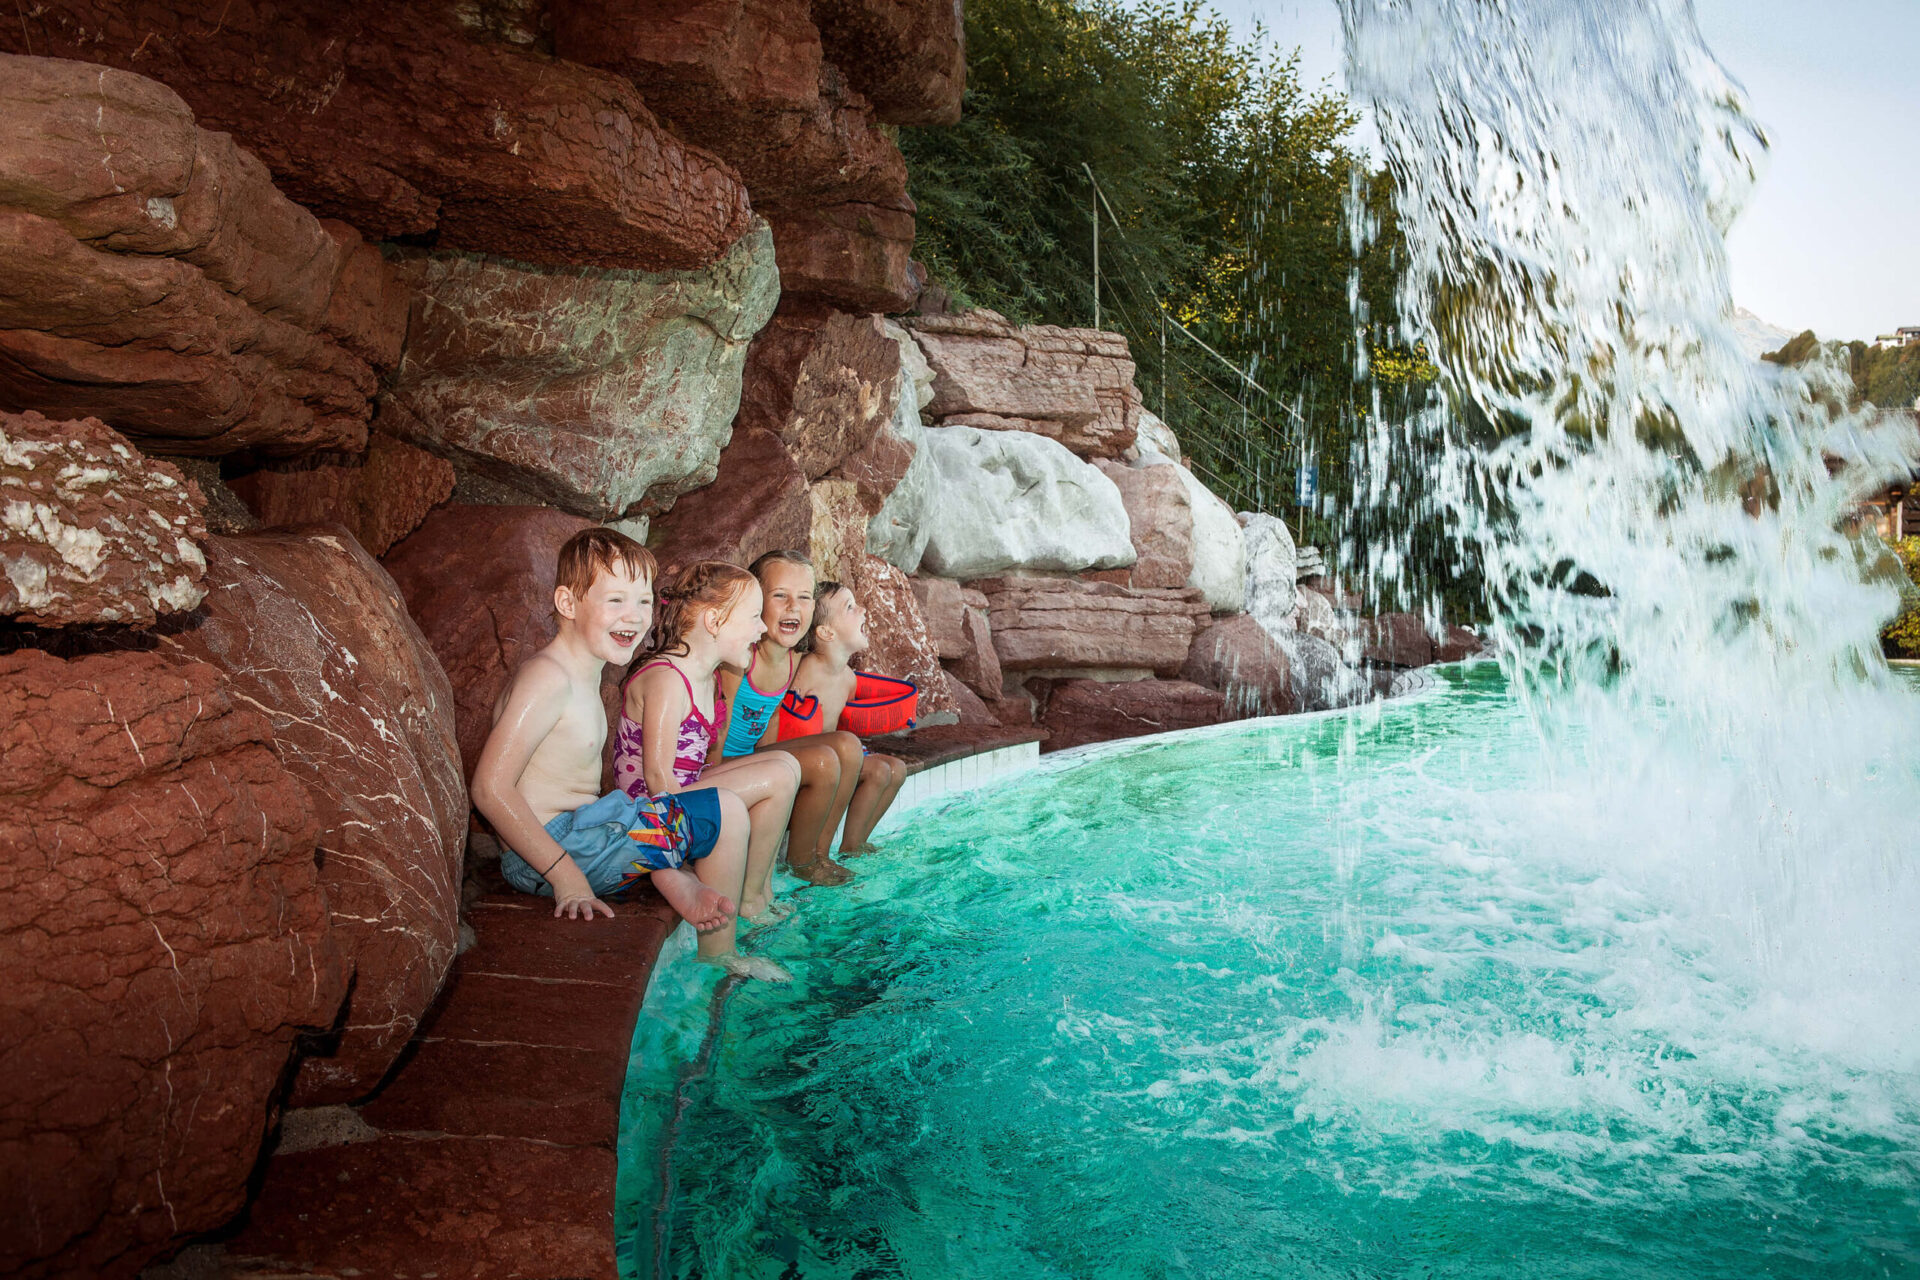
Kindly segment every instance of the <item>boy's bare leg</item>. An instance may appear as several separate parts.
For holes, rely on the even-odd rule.
[[[774,743],[767,750],[791,754],[802,766],[802,781],[789,828],[789,865],[794,875],[821,886],[842,885],[852,878],[852,872],[827,856],[832,834],[858,782],[859,744],[853,734],[838,732]]]
[[[802,768],[795,757],[780,753],[763,753],[722,762],[703,772],[700,782],[714,783],[738,795],[747,805],[750,830],[739,916],[753,923],[783,917],[773,903],[771,875],[779,839],[787,827],[801,779]]]
[[[729,790],[720,789],[719,798],[722,818],[721,831],[712,852],[692,864],[701,885],[736,903],[745,877],[749,823],[745,802]],[[784,968],[765,958],[740,956],[736,944],[736,919],[730,911],[717,927],[699,932],[698,960],[724,968],[735,975],[784,982],[791,977]],[[660,883],[662,872],[653,872],[656,884]]]
[[[907,775],[905,762],[893,757],[872,754],[863,761],[858,787],[849,805],[840,850],[843,856],[872,851],[869,838],[898,794]]]

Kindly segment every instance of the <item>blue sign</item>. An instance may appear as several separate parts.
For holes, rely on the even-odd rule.
[[[1311,506],[1318,496],[1318,465],[1302,465],[1296,471],[1296,506]]]

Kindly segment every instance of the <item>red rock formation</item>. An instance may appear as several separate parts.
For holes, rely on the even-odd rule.
[[[151,626],[159,613],[191,611],[203,598],[205,562],[199,544],[206,536],[203,495],[176,467],[142,457],[124,438],[95,419],[59,423],[32,412],[0,415],[0,524],[0,613],[37,626],[109,622]]]
[[[1457,625],[1451,625],[1446,628],[1444,638],[1435,642],[1432,661],[1436,663],[1458,662],[1481,652],[1485,647],[1481,637],[1471,630]]]
[[[963,592],[962,653],[947,664],[950,673],[991,705],[1004,696],[1003,674],[998,654],[993,645],[987,597],[981,592],[968,590]],[[1029,714],[1022,722],[1031,722]]]
[[[219,666],[235,696],[266,712],[287,771],[311,794],[320,826],[320,872],[334,931],[356,975],[337,1047],[303,1061],[293,1099],[299,1105],[346,1101],[370,1092],[404,1046],[441,984],[454,953],[468,805],[456,746],[453,691],[387,573],[336,526],[208,539],[208,600],[196,626],[164,634],[162,650]]]
[[[395,267],[415,298],[415,319],[393,390],[383,403],[381,427],[528,494],[594,519],[658,513],[679,495],[709,482],[737,411],[749,341],[771,315],[780,290],[767,231],[757,225],[708,268],[683,272],[639,272],[576,268],[534,268],[461,254],[400,253]]]
[[[1196,627],[1196,609],[1203,616],[1206,607],[1194,590],[1136,590],[1113,584],[1049,578],[1004,578],[974,583],[989,599],[992,642],[1004,670],[1152,670],[1168,676],[1177,673],[1185,663]]]
[[[919,126],[950,125],[959,122],[965,82],[964,31],[961,6],[948,0],[814,0],[812,11],[828,56],[845,71],[851,85],[872,102],[877,118],[890,124]]]
[[[817,298],[854,311],[898,313],[911,307],[923,283],[911,260],[914,224],[910,202],[904,196],[899,207],[856,202],[810,209],[768,208],[762,210],[772,228],[783,287],[790,295]]]
[[[921,689],[918,702],[921,724],[951,723],[957,710],[940,664],[937,646],[931,637],[907,575],[878,557],[864,556],[849,581],[866,612],[871,645],[859,661],[860,667],[885,675],[914,681]]]
[[[1227,719],[1226,700],[1219,692],[1182,680],[1145,680],[1115,683],[1076,679],[1054,682],[1041,723],[1051,734],[1043,749],[1049,751],[1096,742],[1215,724]]]
[[[767,429],[780,437],[810,482],[831,473],[854,455],[868,449],[895,411],[901,362],[899,346],[887,334],[878,315],[855,316],[822,307],[802,304],[783,307],[752,342],[744,373],[738,427]],[[871,510],[877,510],[912,458],[912,448],[901,445],[897,475],[869,479],[874,492]]]
[[[262,164],[228,137],[199,128],[179,96],[153,80],[82,63],[0,55],[0,285],[0,400],[13,407],[100,418],[137,440],[158,442],[169,452],[210,455],[248,447],[272,453],[363,446],[378,372],[397,360],[405,319],[404,300],[376,252],[345,226],[324,224],[276,190]]]
[[[438,508],[382,561],[405,599],[406,606],[450,681],[453,692],[457,738],[465,775],[470,777],[491,727],[494,705],[518,665],[554,637],[556,626],[552,612],[555,560],[562,543],[592,522],[548,508],[456,504]]]
[[[806,475],[776,435],[764,429],[738,430],[720,457],[718,480],[681,498],[669,513],[653,521],[651,539],[664,566],[680,565],[697,559],[718,558],[744,566],[768,550],[808,547],[814,519]]]
[[[341,218],[372,239],[435,234],[438,246],[493,252],[536,264],[579,263],[650,270],[695,268],[712,261],[748,228],[747,194],[727,164],[664,130],[626,79],[537,53],[489,31],[483,6],[395,5],[357,0],[315,5],[279,0],[233,0],[214,12],[184,0],[44,0],[0,28],[0,49],[100,62],[152,76],[180,93],[207,128],[224,130],[263,160],[288,196],[324,215]]]
[[[1434,661],[1434,643],[1419,615],[1401,612],[1385,614],[1365,622],[1360,629],[1363,660],[1377,664],[1401,667],[1417,667],[1427,665]]]
[[[866,534],[870,515],[859,500],[856,487],[850,480],[826,479],[811,484],[808,491],[811,514],[810,532],[805,547],[813,564],[817,580],[846,580],[854,576],[866,555]]]
[[[1143,588],[1180,588],[1187,585],[1193,569],[1194,523],[1191,497],[1177,470],[1164,466],[1134,468],[1102,458],[1096,465],[1119,489],[1127,511],[1131,539],[1139,559],[1127,574],[1130,585]]]
[[[890,137],[876,126],[873,109],[833,64],[823,60],[820,34],[806,5],[790,0],[698,0],[666,6],[629,4],[608,0],[561,0],[554,6],[556,51],[562,56],[627,75],[682,136],[718,154],[739,171],[756,209],[775,226],[783,289],[862,311],[903,311],[916,293],[907,260],[913,228],[904,161]],[[870,45],[885,44],[882,27],[894,27],[896,49],[941,43],[937,20],[904,13],[870,24]],[[896,64],[891,75],[911,82],[917,69]],[[849,13],[839,27],[852,33],[858,17]]]
[[[450,462],[376,431],[366,454],[354,458],[323,454],[284,469],[265,468],[234,478],[228,485],[264,527],[334,522],[343,525],[369,554],[378,557],[416,528],[432,508],[450,498],[456,479]]]
[[[1291,714],[1301,709],[1288,654],[1249,614],[1228,616],[1206,627],[1195,638],[1180,675],[1185,680],[1219,691],[1225,698],[1225,715],[1230,718]]]
[[[241,1208],[297,1031],[328,1026],[347,991],[346,971],[331,940],[314,855],[316,825],[307,794],[279,761],[268,720],[233,694],[213,666],[126,651],[67,662],[30,649],[0,657],[0,1076],[0,1270],[12,1275],[128,1276],[169,1243],[225,1223]]]
[[[960,584],[952,580],[935,577],[914,576],[910,581],[939,657],[944,660],[962,658],[968,653],[969,647],[965,627],[966,601]]]
[[[1117,458],[1135,442],[1141,405],[1133,380],[1135,367],[1122,336],[1101,331],[1040,326],[1015,327],[994,311],[981,310],[953,315],[920,316],[907,321],[934,372],[934,398],[923,412],[943,425],[1030,431],[1055,439],[1082,457]]]

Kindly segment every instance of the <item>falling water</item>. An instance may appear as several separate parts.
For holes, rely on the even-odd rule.
[[[1439,369],[1442,407],[1373,429],[1372,500],[1392,501],[1394,475],[1416,472],[1458,545],[1481,562],[1502,661],[1563,770],[1593,796],[1579,840],[1607,846],[1620,863],[1661,867],[1753,962],[1783,1027],[1838,1052],[1912,1060],[1920,1048],[1915,992],[1920,889],[1905,834],[1915,789],[1874,782],[1909,772],[1908,703],[1891,690],[1876,631],[1897,605],[1886,549],[1848,520],[1857,502],[1913,461],[1912,419],[1883,424],[1871,407],[1848,412],[1845,376],[1828,367],[1787,370],[1746,358],[1733,330],[1725,235],[1760,172],[1768,146],[1737,85],[1706,49],[1687,0],[1343,0],[1351,91],[1374,110],[1408,253],[1400,300],[1405,341],[1424,343]],[[1393,546],[1371,551],[1389,575],[1399,567]]]

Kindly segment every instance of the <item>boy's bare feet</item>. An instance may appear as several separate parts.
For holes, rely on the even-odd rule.
[[[671,906],[699,932],[706,932],[723,927],[735,913],[735,905],[732,900],[700,881],[695,875],[682,869],[661,869],[652,872],[651,877],[655,886]]]
[[[803,863],[789,859],[789,869],[792,874],[817,886],[828,887],[844,885],[853,878],[854,872],[825,855],[817,855],[813,860]]]
[[[730,952],[715,956],[697,956],[700,963],[714,965],[737,977],[783,983],[791,980],[791,973],[777,963],[763,957],[752,957],[740,955],[736,952]]]
[[[741,918],[754,925],[769,925],[783,921],[791,917],[794,912],[793,902],[770,899],[765,904],[756,909],[742,907]]]

